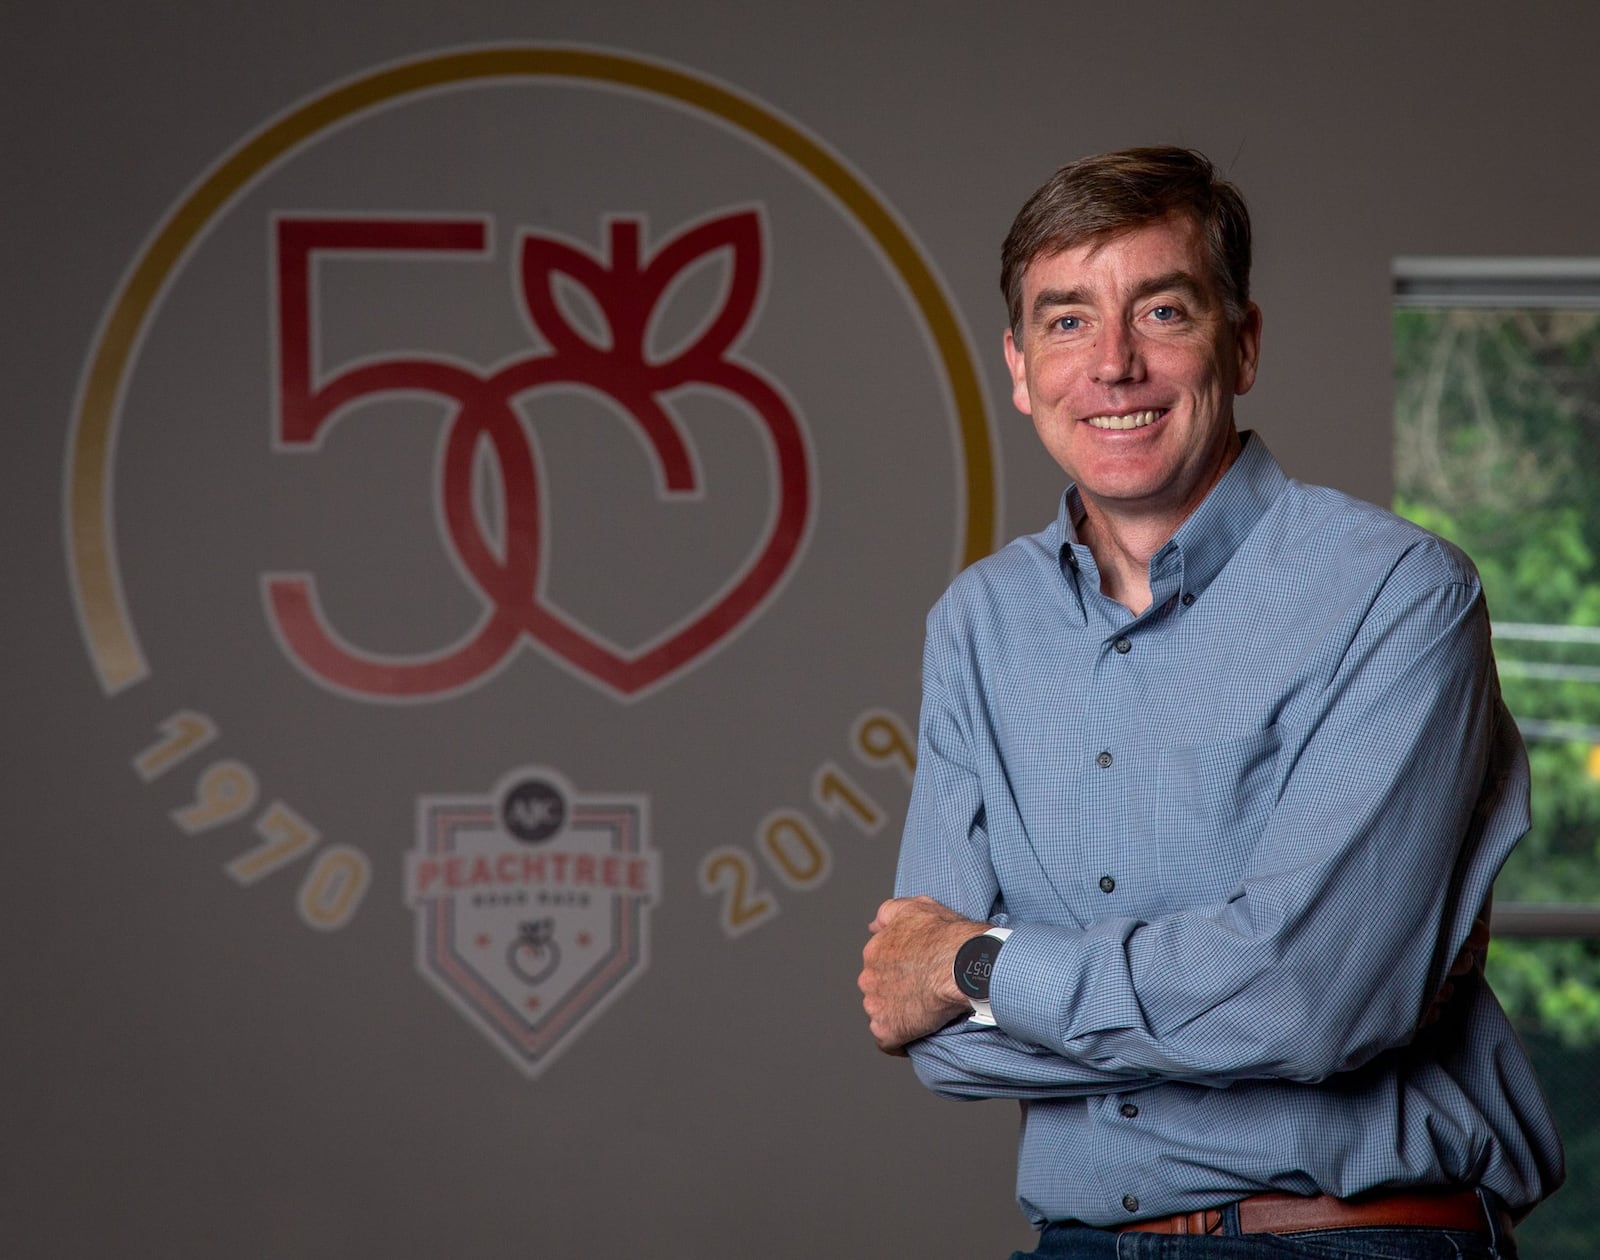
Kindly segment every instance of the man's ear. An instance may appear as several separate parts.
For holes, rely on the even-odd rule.
[[[1013,388],[1012,397],[1014,405],[1022,414],[1032,416],[1031,399],[1028,390],[1025,358],[1021,349],[1017,347],[1012,330],[1008,328],[1005,332],[1003,343],[1006,360],[1012,379]]]
[[[1262,332],[1263,317],[1259,307],[1255,303],[1251,303],[1236,330],[1236,395],[1244,395],[1253,385],[1256,378]]]

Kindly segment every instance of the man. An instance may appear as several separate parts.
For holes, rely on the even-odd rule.
[[[1263,323],[1249,296],[1250,227],[1243,201],[1200,154],[1163,147],[1102,155],[1065,166],[1022,208],[1002,251],[1014,400],[1071,480],[1056,522],[963,572],[929,616],[918,766],[893,899],[874,918],[859,985],[879,1048],[909,1054],[922,1081],[945,1097],[1019,1099],[1023,1111],[1018,1200],[1042,1233],[1038,1256],[1179,1256],[1513,1256],[1509,1223],[1561,1182],[1561,1147],[1524,1053],[1474,962],[1492,880],[1527,824],[1527,758],[1498,691],[1481,588],[1470,562],[1450,545],[1373,506],[1286,478],[1259,437],[1235,428],[1233,404],[1254,383]]]

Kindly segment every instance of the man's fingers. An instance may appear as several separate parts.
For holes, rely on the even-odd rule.
[[[935,1031],[966,1007],[965,1001],[945,990],[954,990],[950,962],[957,946],[950,941],[954,923],[976,931],[982,928],[931,897],[921,896],[883,901],[872,921],[862,953],[863,967],[857,982],[875,1042],[885,1053],[900,1054],[906,1044]]]
[[[869,1031],[881,1052],[899,1057],[907,1057],[904,1047],[905,1039],[886,1022],[889,1012],[886,1004],[873,992],[869,975],[864,971],[858,982],[866,995],[863,1002],[864,1009],[869,1018]]]
[[[1448,974],[1452,977],[1459,977],[1481,968],[1483,959],[1491,939],[1490,922],[1486,915],[1481,915],[1475,922],[1472,930],[1452,964]]]
[[[924,906],[935,906],[939,905],[926,895],[909,898],[892,898],[881,903],[877,911],[874,921],[880,930],[904,914]]]
[[[872,921],[869,925],[869,932],[875,935],[883,930],[899,912],[899,907],[896,899],[891,899],[880,904]]]

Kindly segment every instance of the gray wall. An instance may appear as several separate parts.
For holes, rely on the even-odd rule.
[[[698,4],[282,3],[7,7],[0,49],[4,170],[4,673],[10,836],[4,859],[0,1248],[14,1256],[860,1255],[887,1244],[908,1255],[1001,1255],[1030,1236],[1011,1202],[1013,1110],[936,1101],[867,1040],[853,987],[864,926],[889,886],[906,784],[893,765],[855,756],[851,725],[877,709],[915,720],[921,616],[962,555],[960,428],[919,306],[837,196],[747,133],[647,92],[532,79],[407,99],[320,130],[195,225],[113,384],[85,376],[121,287],[190,188],[273,119],[383,65],[478,46],[597,46],[723,85],[815,138],[874,188],[936,272],[975,358],[997,465],[998,538],[1036,528],[1051,515],[1061,480],[1009,403],[999,351],[998,243],[1018,203],[1062,160],[1114,146],[1173,141],[1206,149],[1247,191],[1258,227],[1257,295],[1267,317],[1261,379],[1240,409],[1293,473],[1382,501],[1389,495],[1389,261],[1398,254],[1594,254],[1597,174],[1592,67],[1600,9],[1575,5],[1251,5]],[[604,214],[644,214],[654,243],[703,215],[754,204],[765,215],[765,290],[737,351],[801,416],[813,478],[807,538],[781,586],[699,665],[629,696],[527,644],[455,693],[400,703],[318,683],[273,636],[258,583],[271,570],[315,572],[329,620],[364,649],[425,654],[468,632],[485,609],[445,550],[434,485],[445,419],[438,403],[396,400],[342,418],[316,453],[274,451],[268,223],[279,212],[492,215],[496,264],[350,268],[323,293],[323,351],[332,365],[399,345],[481,365],[529,352],[528,329],[499,305],[518,228],[598,245]],[[675,510],[660,503],[635,430],[601,399],[552,388],[522,414],[545,476],[549,601],[624,646],[661,631],[739,567],[773,507],[772,457],[748,408],[711,388],[680,397],[704,496]],[[481,801],[523,766],[554,769],[571,789],[569,847],[623,842],[589,817],[634,816],[657,863],[653,899],[595,890],[586,906],[450,906],[500,950],[523,918],[547,916],[571,955],[617,943],[628,979],[567,1000],[577,1027],[531,1063],[472,1014],[470,930],[452,991],[428,978],[429,934],[445,903],[407,901],[408,862],[430,803]],[[126,686],[104,686],[87,625],[113,605],[75,603],[65,532],[104,526],[145,669]],[[103,520],[66,497],[85,399],[115,397]],[[314,825],[318,841],[262,874],[237,866],[274,801]],[[778,910],[735,935],[703,864],[722,848]],[[133,763],[178,710],[203,712],[218,737],[147,780]],[[874,833],[812,798],[813,775],[830,763],[870,796],[887,821]],[[763,828],[780,809],[801,814],[831,860],[791,848],[789,883],[760,850]],[[689,279],[664,334],[689,336],[719,293],[714,266]],[[371,883],[344,917],[332,852],[362,855]],[[214,827],[172,818],[204,783]],[[234,818],[226,807],[243,766],[258,792]],[[497,531],[491,468],[474,508]],[[535,851],[487,832],[460,841]]]

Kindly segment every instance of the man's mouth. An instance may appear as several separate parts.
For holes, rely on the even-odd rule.
[[[1164,414],[1165,409],[1151,409],[1116,415],[1102,415],[1087,417],[1085,422],[1098,429],[1107,430],[1130,430],[1145,427],[1153,423]]]

